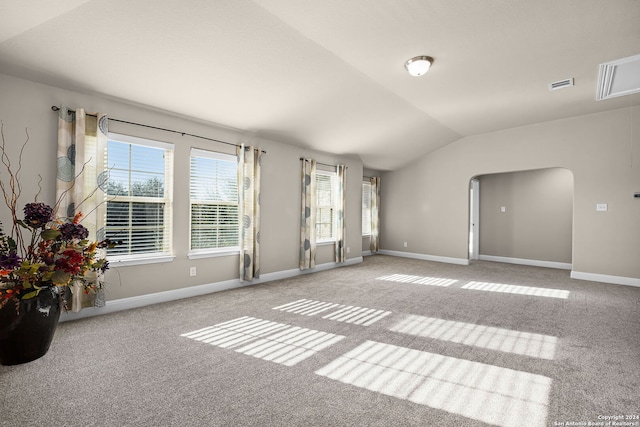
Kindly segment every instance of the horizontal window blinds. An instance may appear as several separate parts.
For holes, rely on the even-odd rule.
[[[156,255],[171,254],[172,206],[173,157],[173,145],[144,139],[109,134],[107,158],[108,179],[106,183],[107,203],[106,224],[105,231],[108,238],[122,243],[108,250],[108,255],[122,256],[147,254]]]
[[[318,171],[316,175],[316,237],[318,241],[334,239],[335,235],[335,181],[336,177],[335,173],[329,173]]]
[[[237,158],[234,156],[196,149],[192,149],[190,167],[191,245],[191,250],[201,250],[227,248],[235,248],[239,246],[239,227]]]
[[[362,185],[362,235],[371,235],[371,182],[363,182]]]

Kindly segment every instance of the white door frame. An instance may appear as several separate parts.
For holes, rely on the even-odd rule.
[[[479,210],[480,191],[479,180],[476,178],[472,178],[470,182],[469,199],[470,212],[469,213],[469,260],[479,259],[479,223],[480,219]]]

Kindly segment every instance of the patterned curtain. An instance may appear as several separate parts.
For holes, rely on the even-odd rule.
[[[241,220],[239,241],[240,245],[240,280],[249,281],[260,277],[260,183],[262,150],[243,146],[237,148],[238,161],[239,215]]]
[[[380,244],[379,240],[380,226],[379,216],[380,202],[380,189],[381,177],[370,177],[371,191],[371,228],[370,249],[372,253],[378,252]]]
[[[89,231],[89,240],[102,240],[104,236],[104,228],[97,229],[104,224],[103,219],[106,213],[105,194],[102,190],[101,186],[106,180],[104,160],[107,146],[108,122],[106,115],[100,113],[96,115],[87,115],[83,109],[78,109],[74,112],[69,110],[65,105],[59,109],[58,130],[57,169],[56,190],[57,204],[55,208],[57,215],[72,218],[78,213],[83,212],[82,223]],[[76,284],[71,303],[71,310],[76,312],[87,306],[93,306],[94,301],[83,296],[80,287]]]
[[[346,234],[345,219],[345,209],[346,201],[345,197],[346,179],[346,165],[336,165],[337,178],[336,199],[337,204],[336,221],[336,232],[335,255],[335,259],[337,263],[341,263],[345,262],[345,238]]]
[[[300,247],[299,268],[302,270],[310,269],[315,267],[316,242],[315,220],[316,216],[316,161],[312,159],[303,159],[302,163],[301,186],[301,224]]]

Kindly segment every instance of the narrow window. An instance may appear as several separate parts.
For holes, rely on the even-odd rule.
[[[123,242],[114,248],[108,250],[108,256],[120,259],[171,255],[172,249],[171,233],[172,223],[173,145],[165,143],[122,135],[110,134],[108,139],[107,158],[107,165],[109,169],[109,176],[106,189],[107,194],[106,225],[105,230],[107,238]]]
[[[191,223],[190,242],[191,253],[204,252],[215,252],[220,249],[231,250],[239,250],[239,222],[237,156],[196,149],[192,149],[190,167],[190,219]]]
[[[363,181],[362,184],[362,235],[367,236],[371,235],[371,183],[368,181]]]
[[[336,220],[335,215],[336,210],[335,205],[335,198],[336,174],[331,172],[321,171],[317,171],[316,176],[316,236],[317,242],[335,241]]]

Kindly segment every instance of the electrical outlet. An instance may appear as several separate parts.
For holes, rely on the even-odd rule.
[[[349,254],[350,252],[350,247],[347,247],[346,249],[346,253]]]
[[[404,247],[406,248],[408,246],[407,242],[404,242]]]
[[[197,275],[197,271],[195,266],[191,267],[190,268],[189,273],[191,277],[193,277]]]
[[[599,211],[607,211],[608,209],[608,205],[605,203],[598,203],[600,204],[596,204],[596,210]]]

